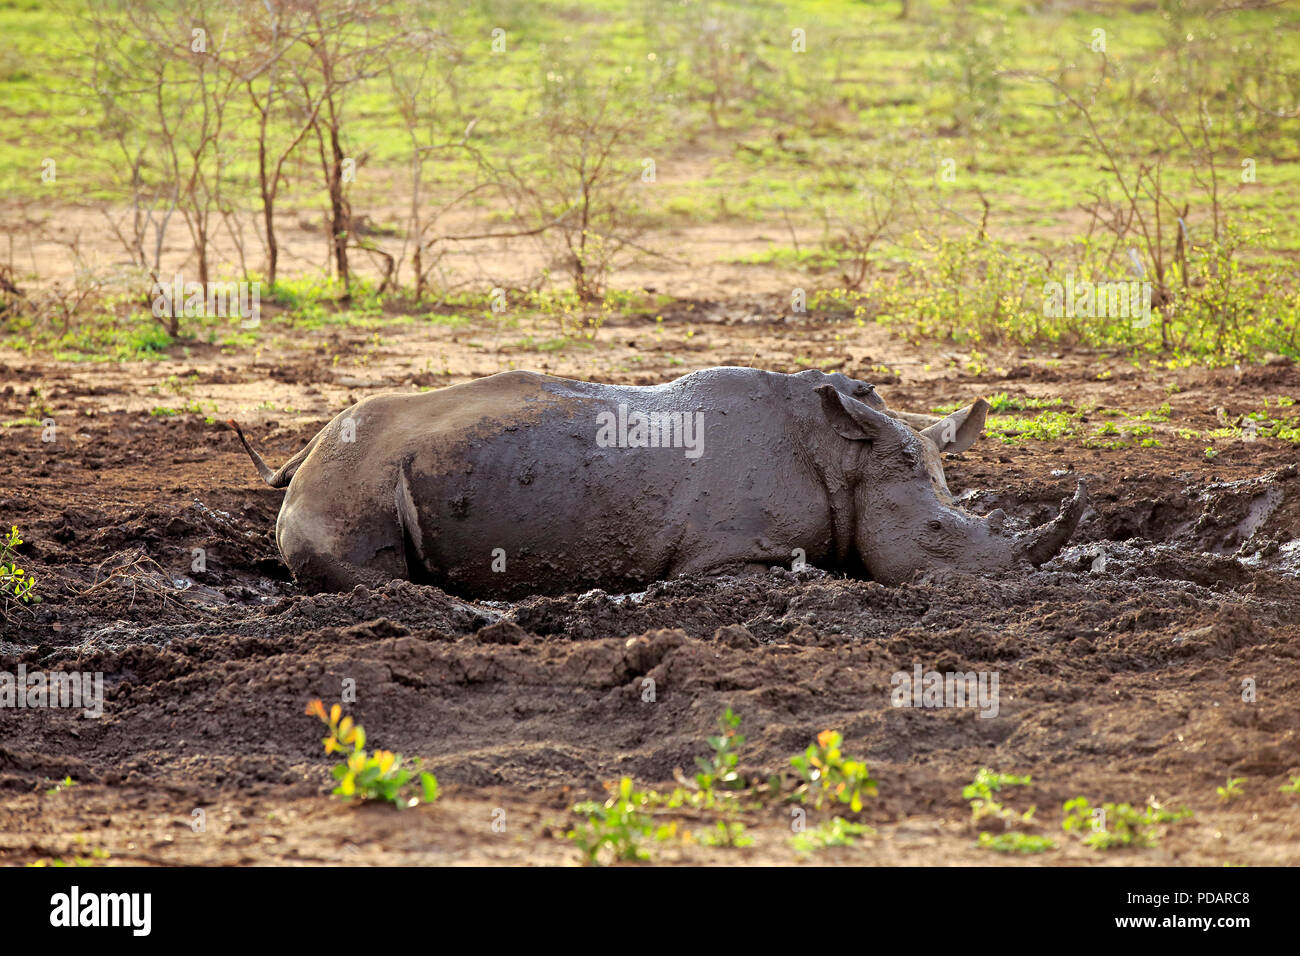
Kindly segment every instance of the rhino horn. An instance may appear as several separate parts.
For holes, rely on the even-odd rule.
[[[1017,556],[1037,566],[1054,557],[1068,542],[1088,504],[1088,497],[1085,483],[1080,480],[1073,498],[1063,500],[1059,513],[1052,521],[1024,535],[1017,546]]]

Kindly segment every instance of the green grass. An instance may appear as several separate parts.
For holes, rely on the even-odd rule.
[[[615,105],[616,119],[638,121],[638,135],[614,158],[635,177],[645,156],[656,160],[658,182],[637,190],[625,214],[651,228],[650,245],[672,245],[653,231],[663,225],[754,222],[771,245],[763,252],[717,257],[808,274],[811,309],[822,317],[881,322],[916,340],[965,344],[1108,347],[1175,364],[1223,364],[1278,353],[1300,356],[1300,298],[1295,277],[1300,250],[1300,124],[1237,106],[1238,90],[1270,105],[1293,106],[1280,79],[1300,72],[1300,47],[1286,41],[1300,24],[1300,10],[1284,6],[1206,19],[1207,2],[1059,4],[1043,9],[1005,0],[935,0],[901,21],[896,4],[808,0],[756,5],[734,1],[666,6],[652,0],[586,0],[581,5],[478,0],[461,6],[425,3],[412,7],[418,21],[442,31],[456,58],[456,94],[430,100],[429,140],[455,139],[475,119],[474,143],[492,162],[517,161],[534,176],[555,163],[533,120],[564,90],[592,90],[614,80],[631,88]],[[0,10],[0,194],[54,216],[60,206],[126,199],[124,167],[93,103],[76,95],[72,16],[89,1],[4,0]],[[1173,206],[1188,203],[1193,252],[1179,305],[1148,328],[1108,319],[1057,320],[1043,315],[1041,287],[1069,270],[1098,277],[1127,276],[1124,254],[1113,262],[1105,242],[1084,239],[1080,206],[1115,184],[1106,162],[1081,144],[1088,125],[1027,74],[1043,73],[1080,95],[1099,74],[1088,40],[1098,24],[1107,28],[1111,82],[1092,102],[1125,171],[1159,152],[1168,158],[1162,181]],[[343,150],[365,159],[348,191],[354,210],[365,211],[404,195],[410,146],[387,78],[375,77],[348,102]],[[1207,164],[1156,122],[1148,103],[1169,96],[1178,115],[1196,116],[1180,65],[1191,62],[1233,132],[1217,160],[1224,211],[1249,234],[1226,270],[1207,241],[1212,219],[1199,183]],[[304,330],[344,323],[373,327],[410,319],[465,325],[472,319],[362,294],[346,310],[332,306],[330,284],[308,276],[283,276],[264,299]],[[148,359],[174,344],[137,324],[52,335],[5,319],[0,339],[65,358]],[[222,141],[226,197],[253,210],[254,143],[246,105],[237,101]],[[919,214],[860,256],[844,238],[863,227],[867,194],[905,188]],[[476,173],[468,155],[449,149],[424,171],[430,202],[460,193]],[[323,209],[325,198],[308,151],[293,164],[279,209]],[[477,194],[462,205],[489,223],[505,222],[500,206]],[[857,289],[833,288],[863,258],[867,273]],[[216,345],[248,345],[249,335],[203,330]],[[807,33],[807,53],[792,52],[789,33],[796,25]],[[1238,181],[1243,156],[1257,162],[1257,182]],[[507,52],[490,51],[491,30],[506,30]],[[976,236],[984,196],[991,203],[985,238]],[[44,159],[58,163],[55,183],[40,180]],[[186,77],[178,73],[170,108],[180,102]],[[954,182],[938,175],[946,160],[953,161]],[[214,11],[214,35],[231,11]],[[292,134],[278,118],[275,136]],[[159,166],[143,171],[156,184]]]
[[[1126,848],[1151,848],[1156,846],[1164,825],[1192,817],[1192,812],[1185,809],[1170,811],[1157,804],[1149,802],[1141,809],[1128,803],[1106,803],[1098,807],[1091,806],[1087,798],[1079,796],[1063,804],[1064,819],[1061,828],[1068,833],[1072,832],[1082,837],[1082,843],[1099,851]]]
[[[1014,831],[996,834],[983,832],[978,836],[977,846],[997,852],[1029,855],[1047,852],[1056,849],[1056,841],[1044,836]]]
[[[454,8],[424,3],[420,17],[441,29],[462,53],[459,109],[447,104],[445,119],[465,112],[479,117],[484,141],[527,150],[527,131],[515,120],[551,73],[577,73],[579,60],[592,76],[640,73],[660,79],[680,104],[653,145],[669,147],[705,134],[745,142],[747,149],[716,148],[708,173],[674,190],[675,212],[711,214],[723,194],[731,211],[763,215],[777,208],[807,212],[806,203],[844,196],[858,181],[880,184],[889,165],[913,165],[918,182],[933,178],[932,153],[954,157],[962,173],[951,194],[970,196],[977,187],[1015,197],[1038,213],[1073,209],[1086,189],[1105,181],[1094,163],[1074,149],[1064,149],[1061,123],[1043,113],[1044,90],[1022,79],[989,77],[990,72],[1049,70],[1080,56],[1096,22],[1109,24],[1114,37],[1110,54],[1119,66],[1146,64],[1164,52],[1166,26],[1157,7],[1141,11],[1113,3],[1103,16],[1081,5],[1050,14],[1008,2],[963,5],[939,0],[909,21],[897,21],[895,3],[859,4],[806,0],[756,8],[734,0],[671,12],[646,0],[588,0],[578,8],[544,3],[531,10],[487,1]],[[68,133],[81,106],[60,66],[70,43],[64,12],[45,4],[13,0],[0,6],[0,103],[9,146],[0,156],[0,183],[11,193],[42,196],[38,162],[53,149],[67,158],[69,189],[93,166],[115,163],[109,144],[90,134],[73,146]],[[401,166],[407,147],[387,84],[376,79],[351,103],[350,141],[366,148],[372,166]],[[1212,70],[1231,70],[1233,41],[1266,37],[1276,16],[1294,22],[1294,11],[1245,13],[1215,21],[1221,40],[1208,50]],[[1300,138],[1293,124],[1262,122],[1242,132],[1242,149],[1262,158],[1293,155]],[[1277,161],[1249,202],[1263,208],[1294,207],[1300,172],[1291,163]],[[702,25],[711,18],[724,25],[734,58],[716,125],[709,106],[721,84]],[[971,63],[963,27],[994,31],[1004,39],[998,64]],[[954,125],[953,105],[982,99],[997,99],[997,125]],[[807,30],[811,49],[804,55],[789,51],[789,30],[794,23]],[[452,184],[469,166],[452,157],[434,175]],[[507,31],[507,53],[491,55],[488,37],[495,26]],[[377,182],[367,185],[364,170],[355,185],[358,193],[385,188]],[[973,87],[961,75],[968,65],[981,75]],[[1192,175],[1190,167],[1173,173],[1176,188]],[[251,151],[235,149],[236,160],[251,164]],[[922,137],[889,134],[904,126]],[[942,127],[942,141],[925,142]],[[232,180],[252,167],[231,169]]]
[[[802,853],[811,853],[833,847],[850,847],[857,844],[859,837],[874,834],[874,829],[867,825],[850,822],[836,816],[803,833],[798,833],[790,838],[791,847]]]
[[[986,433],[1007,444],[1016,444],[1027,440],[1054,441],[1072,437],[1078,433],[1078,415],[1056,411],[1045,411],[1034,417],[1026,417],[1010,415],[990,415],[986,424]]]

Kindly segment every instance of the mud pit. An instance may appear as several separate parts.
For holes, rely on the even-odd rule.
[[[778,772],[825,727],[843,731],[846,752],[867,758],[880,787],[858,818],[877,830],[856,847],[819,853],[814,862],[901,863],[1295,864],[1300,861],[1300,799],[1277,789],[1299,770],[1300,493],[1295,446],[1274,440],[1222,443],[1213,460],[1175,427],[1213,428],[1217,405],[1239,415],[1278,395],[1300,395],[1300,372],[1288,366],[1098,378],[1098,357],[1070,354],[1050,365],[1005,358],[1006,376],[908,372],[880,387],[894,407],[923,409],[1000,390],[1136,409],[1173,405],[1158,448],[1088,449],[1064,440],[1007,445],[988,439],[945,465],[950,487],[972,509],[1040,523],[1083,476],[1094,502],[1069,550],[1037,571],[919,581],[896,587],[787,570],[678,579],[629,597],[594,593],[480,605],[407,583],[316,597],[299,592],[278,560],[271,533],[282,493],[262,487],[233,434],[194,415],[151,417],[145,383],[180,374],[224,416],[238,413],[271,461],[283,461],[349,399],[386,387],[410,388],[424,341],[408,330],[369,370],[331,373],[308,353],[279,368],[234,365],[214,351],[150,368],[48,364],[5,354],[3,416],[20,416],[37,384],[63,427],[55,444],[25,426],[0,431],[0,516],[24,530],[24,563],[39,577],[45,603],[10,613],[0,644],[0,669],[103,671],[106,713],[96,721],[62,710],[0,710],[0,862],[18,864],[106,851],[108,864],[316,862],[387,863],[577,862],[568,807],[623,774],[645,787],[672,788],[675,767],[690,773],[725,706],[743,716],[742,768],[757,778]],[[308,698],[338,699],[342,680],[356,680],[355,714],[375,744],[422,758],[443,784],[442,800],[413,810],[344,806],[329,798],[318,724],[301,713]],[[1038,805],[1041,827],[1061,848],[1043,856],[1010,859],[978,849],[961,789],[982,766],[1034,776],[1014,806]],[[1060,832],[1061,802],[1073,797],[1187,806],[1196,816],[1168,828],[1156,849],[1099,853]],[[922,669],[999,673],[999,715],[981,720],[972,709],[923,710],[890,706],[891,675]],[[756,845],[743,850],[655,843],[654,858],[667,862],[793,862],[788,806],[743,812]],[[691,357],[696,367],[734,361],[757,345],[769,355],[807,331],[757,327]],[[674,378],[682,369],[654,364],[601,377],[630,384]],[[873,358],[884,357],[921,368],[904,346],[872,342]],[[1245,796],[1224,805],[1214,794],[1227,777],[1246,777]],[[880,382],[862,353],[846,355],[842,372]],[[594,373],[559,360],[550,371],[584,377]],[[715,816],[689,811],[681,820],[708,827]],[[207,571],[191,571],[194,548],[205,549]],[[1242,702],[1243,680],[1256,683],[1257,702]],[[191,829],[196,808],[205,811],[206,832]],[[262,398],[294,411],[255,411]],[[655,702],[642,700],[646,678],[654,680]],[[68,775],[79,785],[49,794]]]

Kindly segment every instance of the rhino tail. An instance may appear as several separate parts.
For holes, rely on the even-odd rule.
[[[277,470],[272,470],[258,453],[250,444],[236,421],[231,419],[226,422],[235,432],[252,460],[254,465],[263,481],[272,488],[282,488],[287,487],[299,467],[317,443],[319,434],[315,437],[302,449]]]

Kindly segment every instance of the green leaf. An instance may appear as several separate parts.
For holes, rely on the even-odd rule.
[[[426,772],[422,772],[420,777],[424,800],[431,803],[437,800],[439,793],[438,782],[436,778],[433,774]]]

